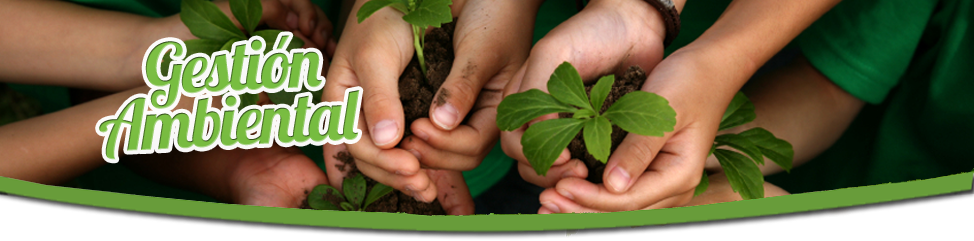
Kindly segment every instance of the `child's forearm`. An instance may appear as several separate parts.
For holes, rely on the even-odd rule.
[[[790,142],[794,149],[794,166],[797,166],[813,158],[831,146],[843,133],[864,105],[864,102],[844,91],[819,72],[804,58],[804,57],[800,57],[785,67],[758,78],[743,91],[754,104],[757,117],[754,121],[719,133],[736,133],[756,127],[765,128],[779,138]],[[767,175],[783,170],[771,161],[760,168]],[[714,157],[710,157],[706,167],[711,170],[719,170],[719,165]]]
[[[1,126],[0,128],[0,176],[47,184],[59,184],[91,170],[105,163],[100,152],[104,138],[98,135],[95,129],[97,123],[101,118],[115,114],[126,99],[137,93],[148,93],[149,87],[141,87],[118,93],[57,112]],[[185,96],[174,109],[192,109],[193,101]],[[118,143],[124,143],[125,135],[123,134]]]
[[[841,0],[788,1],[770,0],[738,0],[731,3],[716,22],[705,32],[693,42],[673,54],[678,55],[682,52],[691,52],[694,58],[713,73],[719,73],[719,78],[726,81],[714,83],[712,87],[737,90],[766,62],[822,15]]]
[[[185,38],[190,36],[165,36],[188,34],[188,30],[174,31],[165,26],[181,26],[181,24],[165,24],[166,21],[180,21],[176,18],[156,19],[132,14],[94,9],[64,1],[18,1],[0,0],[0,37],[0,79],[6,82],[65,86],[112,91],[120,91],[143,85],[140,71],[141,58],[152,41],[165,37]]]

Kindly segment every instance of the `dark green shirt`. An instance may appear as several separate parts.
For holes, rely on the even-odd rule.
[[[859,0],[842,2],[816,22],[799,37],[798,41],[803,53],[813,66],[842,88],[857,98],[869,103],[837,142],[821,155],[803,166],[795,168],[792,173],[776,175],[767,179],[791,192],[805,192],[930,178],[971,171],[974,167],[974,158],[970,153],[974,144],[974,78],[974,52],[970,45],[974,40],[974,30],[969,28],[974,19],[972,13],[974,2],[966,0],[915,1],[903,0]]]

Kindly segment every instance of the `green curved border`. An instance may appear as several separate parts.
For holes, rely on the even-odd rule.
[[[83,205],[162,214],[253,222],[349,228],[430,231],[531,231],[624,227],[719,220],[810,211],[892,201],[972,190],[973,172],[969,172],[931,179],[790,195],[759,199],[689,207],[609,213],[526,215],[427,216],[406,214],[322,211],[239,205],[161,198],[44,185],[0,176],[0,191],[15,195]]]

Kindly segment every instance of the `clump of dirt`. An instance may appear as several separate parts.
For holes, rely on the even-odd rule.
[[[637,66],[630,66],[621,78],[617,77],[606,100],[599,113],[603,113],[617,100],[626,94],[635,91],[640,90],[647,77],[647,73]],[[606,165],[588,153],[581,131],[570,143],[568,147],[572,158],[582,160],[586,165],[589,170],[587,180],[594,183],[602,183],[604,170]],[[611,136],[611,152],[613,154],[628,133],[617,126],[613,126]],[[595,82],[585,85],[586,93],[590,93]],[[572,113],[561,113],[559,118],[571,118]]]

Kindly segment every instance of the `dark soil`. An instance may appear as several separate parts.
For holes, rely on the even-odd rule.
[[[612,87],[611,91],[602,107],[599,113],[602,113],[617,100],[626,94],[640,89],[648,76],[639,66],[631,66],[623,76],[617,78]],[[588,153],[581,132],[570,142],[568,147],[572,158],[582,160],[586,165],[589,171],[587,180],[594,183],[602,183],[604,170],[606,165],[596,159],[592,155]],[[613,126],[611,136],[612,143],[611,148],[613,154],[628,133],[617,126]],[[571,118],[572,113],[562,113],[559,118]],[[586,93],[590,92],[595,82],[586,85]]]
[[[428,70],[424,78],[416,55],[411,61],[401,76],[399,82],[399,92],[404,112],[405,121],[404,140],[413,134],[410,129],[412,122],[418,119],[429,117],[429,111],[434,101],[434,96],[449,74],[454,62],[453,38],[455,22],[448,23],[432,30],[425,36],[424,55]],[[372,212],[399,212],[424,215],[446,215],[445,211],[437,199],[428,204],[418,201],[406,193],[397,190],[368,206],[365,211]],[[336,164],[339,170],[350,175],[361,174],[355,166],[353,157],[348,152],[342,152],[335,156],[342,164]],[[374,179],[366,177],[368,190],[378,183]],[[448,93],[442,93],[435,102],[439,104],[443,103],[447,97]]]
[[[412,214],[427,215],[445,215],[446,213],[437,199],[430,203],[424,203],[416,200],[408,194],[396,190],[366,207],[365,211],[370,212],[386,212],[395,213],[400,212]],[[334,157],[343,163],[335,164],[339,170],[349,175],[362,174],[355,165],[354,160],[350,153],[346,152],[340,152]],[[371,178],[365,177],[367,184],[367,190],[371,190],[378,182]],[[326,195],[325,199],[333,198]]]

